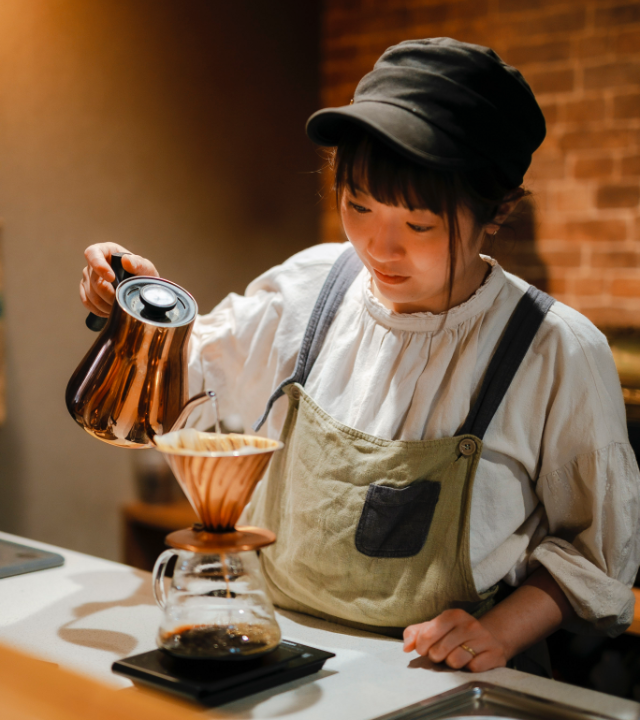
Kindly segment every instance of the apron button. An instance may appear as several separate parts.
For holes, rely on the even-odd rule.
[[[299,388],[295,386],[291,388],[290,394],[293,399],[300,399],[301,395],[300,388]]]
[[[469,456],[474,455],[477,449],[477,444],[474,440],[469,438],[465,438],[460,442],[459,446],[459,450],[461,454],[465,456]]]

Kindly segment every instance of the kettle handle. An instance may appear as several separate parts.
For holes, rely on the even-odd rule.
[[[164,583],[166,567],[171,559],[176,556],[177,552],[173,549],[167,549],[158,557],[154,566],[152,575],[153,577],[153,592],[156,602],[160,608],[164,609],[167,601],[166,593]]]
[[[127,272],[122,266],[122,259],[123,255],[132,253],[125,253],[113,252],[111,255],[111,266],[115,275],[115,280],[112,282],[114,289],[125,279],[134,276]],[[101,331],[106,324],[108,318],[100,317],[90,312],[85,321],[86,326],[91,330],[95,332]]]

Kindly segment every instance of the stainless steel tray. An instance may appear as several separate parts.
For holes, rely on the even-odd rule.
[[[427,720],[463,718],[471,717],[475,720],[501,718],[511,718],[517,720],[588,720],[615,720],[610,716],[594,713],[553,701],[508,689],[487,682],[471,682],[447,692],[375,719],[378,720]]]

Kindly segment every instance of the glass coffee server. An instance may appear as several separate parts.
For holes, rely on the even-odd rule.
[[[153,437],[156,447],[167,459],[177,479],[201,521],[193,527],[170,533],[165,540],[169,548],[159,556],[153,572],[154,595],[164,613],[157,637],[158,646],[176,657],[196,659],[230,659],[253,658],[274,650],[280,642],[281,635],[272,604],[267,594],[256,551],[275,542],[274,532],[260,528],[235,526],[264,471],[272,454],[284,446],[281,442],[250,435],[203,433],[190,428]],[[172,581],[167,589],[164,576],[168,563],[176,558]]]

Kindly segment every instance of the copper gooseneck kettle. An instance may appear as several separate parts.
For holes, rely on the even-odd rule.
[[[116,295],[110,315],[96,340],[71,377],[66,390],[66,405],[74,420],[94,437],[117,446],[131,448],[153,448],[152,437],[183,426],[190,411],[197,405],[215,395],[209,390],[187,401],[187,352],[188,342],[197,312],[197,304],[189,293],[175,283],[155,277],[129,276],[121,266],[121,254],[113,253],[111,263],[116,276],[114,283]],[[93,329],[100,329],[104,321],[90,314],[86,324]]]

